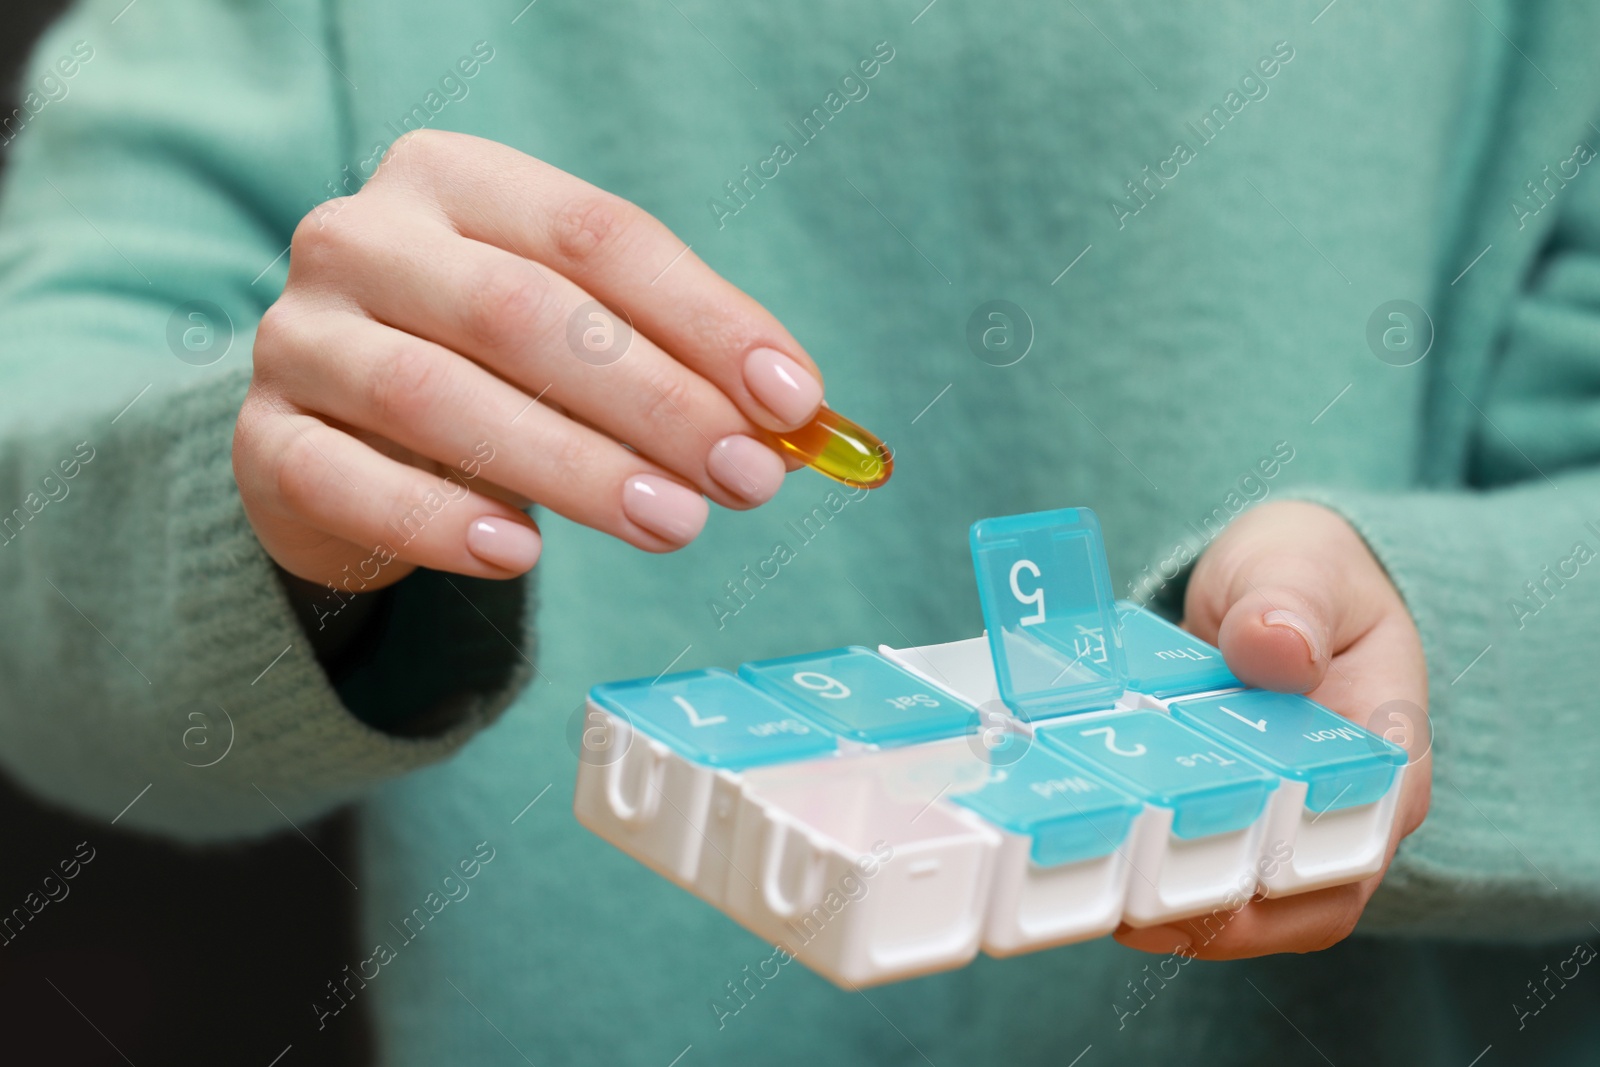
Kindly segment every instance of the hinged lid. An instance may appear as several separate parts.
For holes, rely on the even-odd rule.
[[[978,588],[1000,696],[1016,715],[1030,719],[1109,708],[1125,689],[1126,665],[1100,526],[1094,513],[1085,507],[980,520],[971,527],[970,542]]]

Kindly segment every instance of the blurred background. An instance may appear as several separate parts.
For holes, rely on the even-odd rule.
[[[68,897],[44,906],[19,929],[0,937],[0,1064],[111,1065],[358,1065],[370,1062],[369,1036],[359,1010],[343,1012],[316,1036],[311,1002],[348,961],[361,957],[354,949],[347,885],[306,840],[290,830],[264,843],[203,851],[181,848],[121,833],[107,823],[78,820],[40,806],[0,775],[0,920],[41,890],[41,881],[87,842],[94,858],[68,883]],[[0,9],[0,116],[17,108],[20,69],[37,37],[67,4],[61,0],[8,0]],[[349,815],[302,829],[340,867],[351,870]],[[253,931],[248,941],[219,935],[223,915]]]

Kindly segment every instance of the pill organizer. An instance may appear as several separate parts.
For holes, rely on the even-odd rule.
[[[913,648],[845,648],[594,687],[586,707],[574,812],[584,826],[843,987],[859,987],[959,967],[981,951],[1001,957],[1103,936],[1121,925],[1144,926],[1221,913],[1256,891],[1278,897],[1363,879],[1382,867],[1407,762],[1404,750],[1303,697],[1246,688],[1230,673],[1219,651],[1143,608],[1114,598],[1099,523],[1088,508],[980,520],[969,536],[986,633],[967,639]]]

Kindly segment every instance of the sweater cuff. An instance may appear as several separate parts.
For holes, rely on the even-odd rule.
[[[1398,494],[1313,490],[1291,494],[1292,498],[1323,505],[1343,516],[1363,538],[1405,601],[1421,636],[1427,662],[1433,763],[1430,811],[1422,826],[1402,842],[1393,864],[1362,918],[1361,929],[1462,938],[1528,940],[1562,937],[1581,929],[1593,899],[1594,873],[1573,868],[1570,819],[1586,819],[1581,792],[1565,790],[1551,773],[1567,745],[1575,751],[1593,742],[1594,726],[1583,727],[1563,741],[1561,730],[1571,721],[1572,661],[1515,629],[1503,595],[1530,564],[1526,518],[1541,512],[1540,490]]]
[[[230,441],[249,375],[239,371],[173,395],[162,411],[156,404],[145,415],[174,428],[165,471],[171,631],[155,685],[228,710],[233,732],[230,755],[202,782],[209,804],[197,806],[193,792],[167,791],[168,801],[154,790],[126,821],[201,835],[283,827],[283,818],[319,815],[376,783],[446,758],[503,711],[529,678],[527,581],[482,581],[421,571],[396,584],[379,629],[335,686],[320,666],[277,575],[244,514],[232,469]],[[283,814],[262,802],[265,792]]]

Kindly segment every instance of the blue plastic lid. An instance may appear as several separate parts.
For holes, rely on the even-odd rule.
[[[1237,687],[1242,685],[1227,667],[1219,650],[1140,606],[1126,600],[1116,603],[1127,665],[1127,686],[1133,691],[1161,699],[1182,694]]]
[[[643,679],[598,685],[589,691],[592,700],[692,761],[727,770],[736,770],[833,754],[837,749],[837,738],[821,727],[794,714],[791,710],[723,669],[710,669],[665,676],[652,681]]]
[[[865,743],[886,746],[941,739],[962,734],[976,721],[976,709],[928,684],[872,650],[858,646],[742,664],[739,676],[789,705],[804,716],[838,734]]]
[[[1173,703],[1172,715],[1193,728],[1221,740],[1284,777],[1308,783],[1305,806],[1316,813],[1372,803],[1387,794],[1398,767],[1407,763],[1405,750],[1300,695],[1248,689],[1239,693]]]
[[[1110,707],[1125,688],[1126,668],[1099,522],[1087,507],[981,520],[972,525],[969,538],[981,604],[1001,699],[1017,716],[1028,719]]]
[[[1098,771],[1149,804],[1174,810],[1172,832],[1181,838],[1190,839],[1243,829],[1253,823],[1278,785],[1277,778],[1216,741],[1156,711],[1132,711],[1081,722],[1041,727],[1036,736]]]
[[[991,767],[987,782],[976,790],[952,795],[948,799],[969,809],[1008,832],[1033,837],[1030,854],[1036,865],[1049,866],[1098,858],[1109,854],[1124,844],[1133,821],[1144,808],[1141,802],[1042,745],[1035,745],[1009,765]]]

